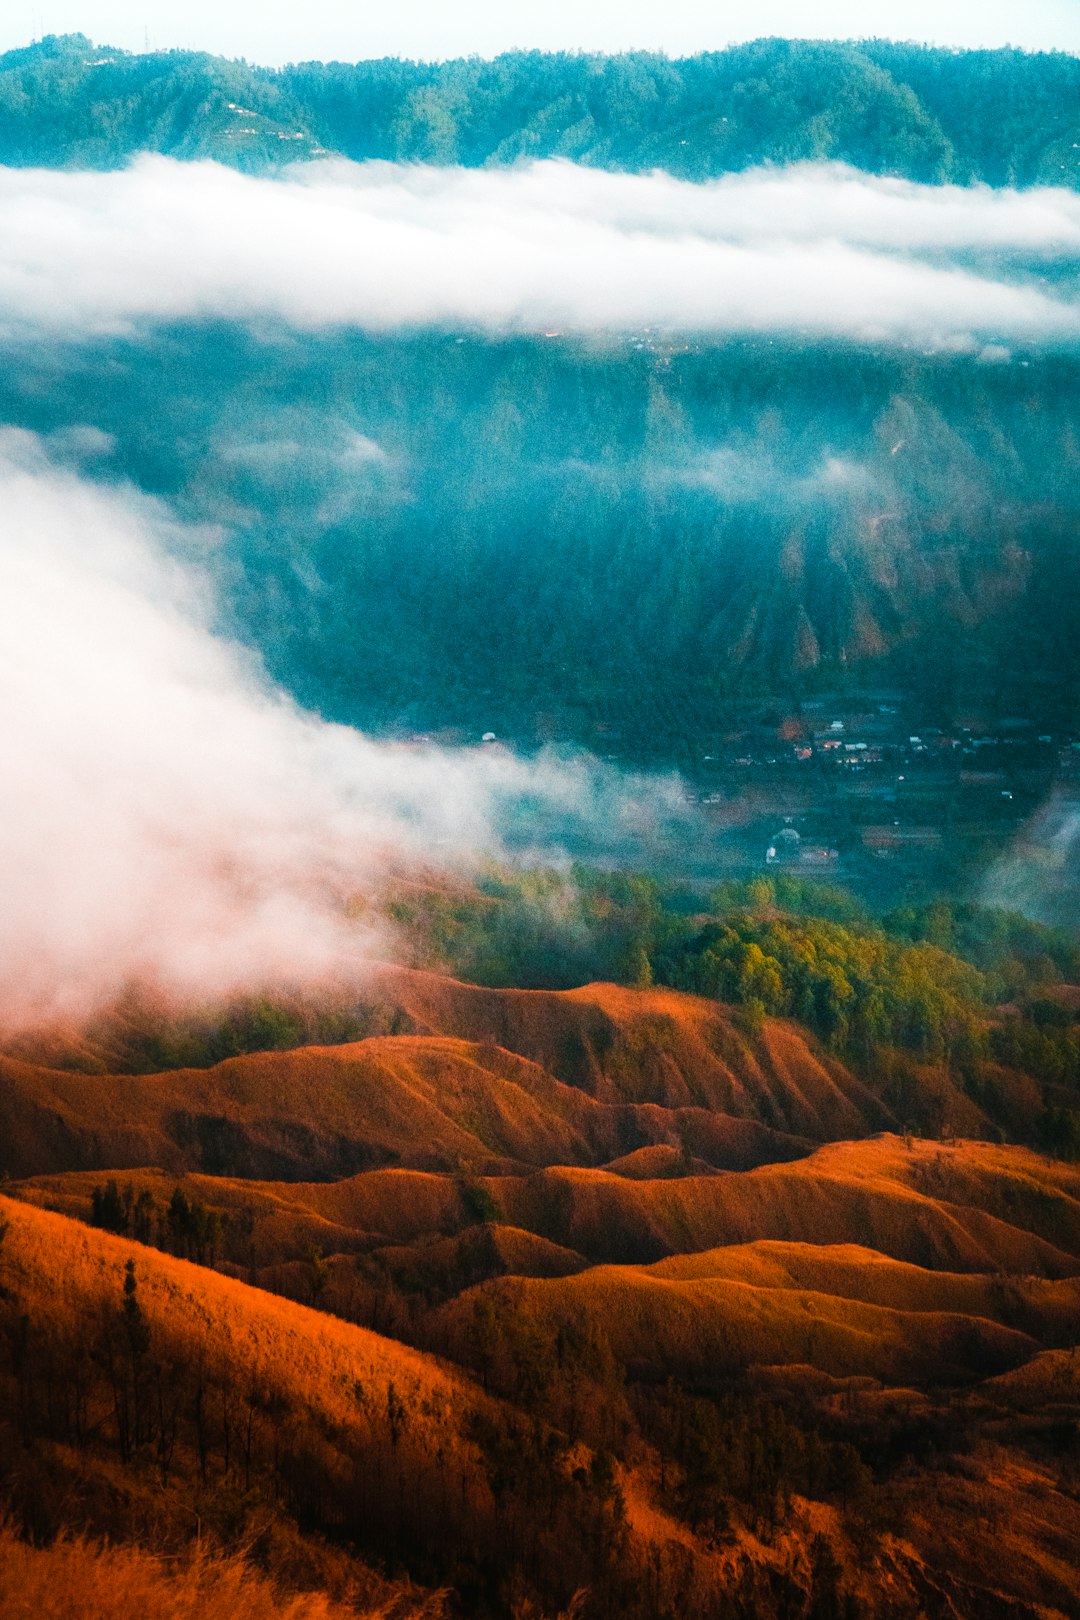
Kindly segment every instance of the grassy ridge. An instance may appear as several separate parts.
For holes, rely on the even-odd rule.
[[[1080,1519],[1059,1441],[1034,1436],[1024,1414],[1051,1396],[1062,1414],[1076,1405],[1075,1378],[1058,1361],[973,1313],[967,1353],[980,1332],[984,1374],[1027,1358],[1018,1372],[984,1380],[972,1396],[883,1388],[874,1377],[842,1377],[837,1345],[878,1342],[878,1371],[912,1372],[914,1337],[902,1348],[895,1311],[842,1299],[865,1290],[864,1253],[764,1246],[657,1267],[653,1285],[684,1288],[653,1321],[622,1308],[604,1320],[612,1273],[583,1274],[594,1319],[575,1323],[565,1301],[549,1307],[515,1284],[517,1299],[465,1296],[455,1326],[479,1383],[386,1339],[68,1220],[0,1198],[7,1229],[0,1248],[0,1486],[39,1545],[73,1523],[85,1535],[36,1550],[1,1530],[0,1614],[15,1616],[77,1577],[86,1620],[113,1620],[127,1595],[153,1605],[167,1569],[172,1603],[152,1611],[215,1620],[227,1598],[238,1612],[302,1617],[443,1615],[446,1599],[401,1577],[443,1571],[457,1588],[449,1613],[525,1618],[566,1612],[661,1617],[736,1612],[761,1620],[840,1602],[842,1615],[869,1616],[924,1614],[930,1596],[973,1618],[1037,1599],[1052,1620],[1070,1612],[1080,1590],[1065,1550]],[[686,1305],[709,1272],[729,1285],[701,1340],[707,1359],[719,1328],[728,1357],[748,1318],[731,1309],[735,1289],[753,1297],[754,1351],[768,1346],[785,1308],[802,1318],[787,1345],[816,1359],[740,1377],[732,1364],[713,1394],[688,1393],[675,1379],[627,1382],[626,1345],[613,1346],[605,1327],[657,1332],[667,1374],[688,1342]],[[938,1307],[947,1302],[976,1312],[994,1296],[988,1280],[927,1274],[893,1267],[927,1355],[957,1354],[962,1346]],[[363,1549],[399,1570],[393,1581],[362,1563]],[[1054,1285],[1043,1286],[1044,1329],[1054,1313]],[[994,1534],[1004,1515],[1011,1527],[1006,1550]],[[97,1544],[136,1537],[144,1551]],[[831,1314],[807,1283],[831,1289]]]

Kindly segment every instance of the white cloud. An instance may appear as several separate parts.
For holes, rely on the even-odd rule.
[[[1075,923],[1080,875],[1080,799],[1066,790],[1057,789],[1021,829],[1008,852],[994,863],[981,886],[980,898],[985,904],[1003,907],[1072,930]]]
[[[1080,301],[1059,270],[1080,252],[1080,197],[1054,188],[1023,193],[926,187],[868,177],[843,168],[803,166],[692,185],[663,176],[612,175],[551,161],[504,172],[331,162],[298,168],[279,179],[252,178],[209,163],[185,165],[149,156],[120,174],[0,170],[0,328],[80,335],[146,321],[208,317],[283,320],[304,328],[340,324],[382,329],[414,324],[494,331],[679,329],[708,332],[793,331],[986,350],[984,345],[1074,341],[1080,333]]]
[[[371,952],[386,946],[344,913],[348,896],[373,896],[395,871],[471,860],[498,851],[520,816],[538,838],[592,825],[627,831],[680,812],[675,781],[625,778],[587,758],[522,760],[499,748],[395,747],[316,719],[271,687],[251,656],[215,637],[207,627],[211,604],[196,571],[169,558],[192,541],[161,505],[128,489],[106,489],[56,468],[32,434],[0,430],[0,724],[4,807],[0,820],[0,1024],[9,1030],[87,1014],[137,983],[180,999],[223,996],[240,989],[356,980]]]

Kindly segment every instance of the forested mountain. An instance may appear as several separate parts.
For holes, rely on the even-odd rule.
[[[901,683],[941,725],[973,702],[1068,724],[1080,678],[1075,640],[1078,398],[1073,357],[1034,354],[1026,366],[751,339],[708,345],[614,345],[596,350],[526,338],[496,342],[438,334],[278,336],[269,371],[262,339],[214,324],[61,350],[6,346],[0,405],[4,418],[46,435],[61,457],[82,451],[63,431],[81,418],[103,434],[92,468],[165,498],[189,522],[225,525],[231,537],[214,562],[236,628],[260,649],[277,679],[318,711],[351,724],[530,731],[536,712],[569,710],[555,729],[575,734],[599,717],[653,754],[715,730],[717,697],[735,690],[811,690],[850,672]]]
[[[1080,61],[1064,53],[1034,55],[1014,50],[957,52],[879,41],[844,44],[767,39],[677,61],[646,52],[612,57],[528,52],[427,64],[390,59],[357,63],[306,63],[275,72],[190,51],[132,55],[70,34],[0,56],[0,163],[114,167],[144,149],[257,169],[329,151],[350,157],[477,165],[551,156],[623,171],[663,170],[697,181],[762,163],[838,160],[865,170],[925,181],[1080,184]]]

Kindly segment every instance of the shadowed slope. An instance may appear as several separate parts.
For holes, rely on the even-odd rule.
[[[217,1273],[80,1224],[55,1213],[0,1197],[0,1214],[8,1223],[3,1252],[5,1280],[26,1303],[36,1320],[68,1325],[120,1302],[124,1265],[134,1254],[139,1265],[139,1303],[152,1336],[160,1336],[192,1364],[208,1351],[211,1336],[215,1357],[226,1358],[239,1374],[257,1368],[268,1397],[279,1396],[289,1409],[317,1409],[327,1423],[341,1424],[343,1432],[363,1433],[366,1422],[353,1394],[358,1379],[383,1399],[390,1380],[403,1398],[416,1403],[418,1427],[455,1435],[471,1399],[465,1381],[420,1352],[363,1329],[259,1291]]]
[[[0,1502],[13,1495],[24,1520],[35,1510],[35,1476],[26,1459],[48,1453],[54,1473],[71,1485],[59,1510],[70,1527],[110,1533],[113,1513],[127,1534],[123,1499],[135,1503],[136,1540],[146,1511],[155,1526],[184,1523],[183,1541],[204,1520],[235,1541],[248,1515],[261,1544],[283,1534],[323,1539],[435,1586],[460,1567],[478,1590],[498,1563],[501,1514],[524,1511],[528,1498],[520,1482],[492,1490],[490,1453],[520,1432],[516,1414],[457,1371],[416,1349],[206,1269],[0,1195]],[[576,1478],[568,1454],[556,1444],[547,1450],[547,1519],[537,1527],[537,1544],[549,1568],[570,1548],[564,1583],[574,1592],[606,1511]],[[80,1480],[89,1472],[94,1490],[83,1516]],[[589,1451],[580,1447],[574,1460],[584,1460],[587,1485]]]
[[[131,1243],[0,1197],[0,1218],[6,1221],[0,1304],[0,1481],[24,1515],[35,1499],[25,1500],[27,1452],[14,1427],[33,1435],[33,1459],[45,1457],[64,1494],[60,1510],[68,1524],[98,1535],[133,1509],[176,1533],[181,1545],[222,1517],[234,1538],[250,1510],[261,1547],[275,1543],[294,1512],[288,1556],[300,1556],[298,1525],[306,1538],[322,1530],[351,1551],[368,1546],[396,1567],[461,1570],[475,1592],[478,1571],[498,1566],[507,1529],[533,1528],[536,1563],[566,1595],[539,1612],[559,1612],[599,1557],[612,1613],[651,1614],[640,1588],[647,1571],[662,1569],[672,1538],[691,1555],[683,1587],[691,1612],[717,1612],[727,1574],[705,1545],[661,1511],[622,1511],[623,1500],[647,1505],[650,1488],[629,1463],[616,1464],[607,1489],[587,1447],[546,1433],[432,1358],[356,1327]],[[400,1584],[384,1612],[408,1620],[424,1595]],[[17,1551],[33,1590],[56,1590],[49,1567]],[[796,1590],[798,1546],[765,1555]],[[35,1351],[32,1378],[18,1352],[18,1322]],[[492,1596],[462,1603],[459,1613],[503,1611]],[[256,1422],[255,1463],[249,1489],[248,1421]],[[125,1288],[126,1261],[135,1265],[135,1298]],[[113,1562],[119,1578],[131,1567],[122,1553]],[[111,1611],[90,1609],[86,1620],[111,1620]],[[276,1613],[270,1600],[252,1613]],[[136,1518],[136,1540],[147,1533]]]
[[[324,1543],[327,1533],[380,1560],[388,1551],[423,1548],[436,1517],[483,1526],[488,1490],[468,1428],[485,1399],[462,1377],[417,1351],[208,1270],[0,1196],[0,1491],[20,1518],[43,1534],[50,1525],[175,1549],[194,1539],[248,1548],[257,1536],[263,1566],[299,1574],[286,1584],[335,1587],[363,1608],[365,1591],[406,1614],[421,1610],[423,1593],[384,1580]],[[259,1586],[250,1613],[275,1613],[268,1590]],[[453,1504],[444,1500],[447,1469],[458,1479]],[[243,1586],[237,1571],[225,1570],[222,1590]]]

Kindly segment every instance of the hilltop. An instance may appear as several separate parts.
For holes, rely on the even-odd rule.
[[[1034,1097],[1029,1079],[997,1064],[982,1090],[942,1064],[905,1062],[889,1051],[855,1069],[793,1020],[766,1017],[751,1023],[739,1008],[678,990],[593,984],[566,991],[496,989],[413,969],[373,969],[365,990],[367,1021],[398,1033],[283,1051],[255,1051],[200,1068],[181,1066],[157,1074],[78,1073],[0,1055],[0,1171],[15,1177],[55,1170],[159,1168],[281,1180],[340,1177],[383,1166],[502,1175],[555,1165],[615,1169],[625,1176],[736,1170],[801,1157],[817,1144],[905,1129],[911,1117],[938,1117],[963,1134],[992,1137]],[[54,1056],[100,1069],[103,1060],[84,1045],[58,1042]]]
[[[754,1040],[738,1029],[729,1008],[671,991],[636,992],[605,984],[567,992],[485,990],[432,974],[396,969],[375,975],[369,993],[383,1020],[417,1031],[338,1045],[238,1057],[204,1070],[181,1069],[159,1075],[76,1075],[0,1057],[1,1169],[14,1176],[49,1169],[160,1167],[259,1177],[339,1176],[381,1164],[447,1169],[463,1165],[495,1172],[557,1163],[599,1166],[649,1147],[676,1147],[709,1167],[734,1168],[796,1156],[818,1141],[866,1133],[896,1120],[869,1088],[790,1025],[771,1021]]]

